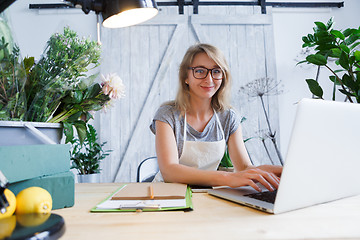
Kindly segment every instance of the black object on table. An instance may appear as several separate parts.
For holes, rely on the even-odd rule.
[[[0,221],[0,225],[2,221],[16,221],[16,226],[11,235],[5,238],[7,240],[52,240],[60,238],[64,234],[65,230],[65,224],[64,220],[60,215],[48,213],[49,214],[34,214],[14,215],[8,218],[2,219]]]

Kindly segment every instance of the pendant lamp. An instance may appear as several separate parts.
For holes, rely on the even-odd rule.
[[[117,28],[130,26],[141,23],[148,20],[157,15],[158,11],[157,6],[155,0],[67,0],[65,1],[70,2],[76,7],[82,8],[83,12],[87,14],[92,10],[96,12],[97,14],[101,13],[103,18],[103,26],[109,28]]]
[[[104,0],[105,4],[104,4],[102,13],[103,19],[103,26],[110,28],[116,28],[130,26],[144,22],[152,18],[157,15],[158,11],[156,3],[154,0]]]

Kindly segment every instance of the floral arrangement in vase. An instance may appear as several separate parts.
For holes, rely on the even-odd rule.
[[[95,82],[99,77],[99,73],[89,74],[100,65],[101,48],[97,43],[86,38],[80,38],[70,27],[65,27],[63,33],[56,33],[51,36],[43,53],[37,62],[33,57],[20,58],[19,49],[16,45],[11,48],[4,38],[0,39],[0,120],[15,120],[37,122],[62,123],[67,143],[73,140],[75,128],[81,145],[86,138],[87,126],[88,121],[93,117],[93,112],[98,111],[110,104],[111,100],[123,97],[125,88],[120,77],[116,74],[110,74],[106,76],[101,76],[101,83]]]

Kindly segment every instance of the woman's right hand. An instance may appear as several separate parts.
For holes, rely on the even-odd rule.
[[[260,187],[255,183],[259,182],[260,183],[266,188],[270,191],[273,191],[278,188],[278,187],[280,180],[276,175],[270,172],[265,171],[261,169],[255,167],[253,168],[249,168],[245,170],[237,172],[229,173],[228,173],[227,177],[227,181],[228,183],[226,185],[233,188],[237,187],[246,186],[250,186],[256,190],[260,192],[262,191]]]

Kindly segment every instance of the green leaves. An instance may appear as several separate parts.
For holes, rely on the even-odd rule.
[[[357,80],[351,77],[347,74],[344,74],[342,78],[342,81],[345,86],[348,86],[346,87],[350,90],[349,92],[357,93],[359,91],[360,87],[360,85],[354,80]],[[356,96],[355,94],[354,96]]]
[[[344,53],[349,54],[350,52],[350,51],[349,47],[342,43],[342,44],[339,45],[340,48]]]
[[[80,142],[80,139],[75,138],[71,141],[72,145],[72,151],[70,152],[71,156],[72,164],[72,168],[77,169],[80,174],[86,174],[99,173],[101,169],[100,168],[100,163],[105,157],[109,155],[110,150],[106,151],[103,150],[103,146],[107,143],[105,142],[101,143],[101,144],[97,142],[98,140],[97,134],[95,129],[92,125],[88,124],[88,128],[85,127],[85,137],[83,142]]]
[[[333,17],[332,17],[328,20],[327,25],[327,30],[330,30],[332,28],[333,22]]]
[[[52,122],[62,122],[66,120],[69,122],[79,120],[81,114],[88,116],[87,111],[77,104],[83,103],[84,99],[83,94],[83,89],[79,89],[79,83],[85,79],[92,79],[85,84],[85,88],[91,85],[95,75],[91,76],[87,76],[86,72],[100,64],[100,46],[94,41],[79,37],[76,32],[66,27],[63,33],[59,34],[53,34],[48,41],[47,46],[39,61],[35,61],[34,57],[27,57],[21,60],[19,56],[19,50],[16,45],[10,53],[9,45],[4,38],[0,39],[0,93],[1,115],[0,120],[16,120],[46,122],[53,116],[58,117]],[[72,108],[78,110],[68,115],[62,115],[71,109]],[[96,102],[96,109],[99,109],[99,99]],[[2,96],[7,97],[4,100]]]
[[[360,62],[360,51],[355,51],[354,54],[355,60],[358,62]]]
[[[66,137],[65,141],[66,143],[71,142],[72,139],[73,141],[74,135],[73,128],[72,124],[65,122],[63,122],[63,130],[64,134]]]
[[[316,65],[322,66],[327,64],[327,60],[326,57],[320,54],[314,54],[307,56],[306,59],[308,62]]]
[[[330,57],[336,58],[340,58],[341,52],[342,52],[341,49],[337,48],[332,48],[330,53],[329,54]]]
[[[100,65],[100,49],[96,41],[91,41],[87,39],[79,37],[76,32],[65,26],[63,33],[56,33],[52,35],[47,43],[47,46],[39,61],[32,67],[28,73],[28,81],[26,91],[28,108],[30,112],[26,114],[26,121],[49,121],[52,115],[56,115],[70,109],[62,108],[66,105],[64,104],[70,97],[72,103],[79,103],[83,98],[81,89],[77,89],[79,84],[84,78],[92,77],[87,75],[88,70]],[[60,121],[66,120],[61,116]]]
[[[66,143],[72,141],[74,135],[73,128],[75,128],[81,144],[82,144],[86,137],[86,123],[93,117],[89,111],[97,111],[103,108],[104,104],[106,104],[110,100],[109,96],[105,95],[102,91],[102,89],[98,83],[95,83],[83,89],[68,90],[59,108],[62,111],[58,111],[49,122],[57,123],[58,122],[64,122],[64,132],[66,136]]]
[[[226,168],[233,167],[233,165],[229,155],[228,148],[226,148],[226,150],[222,159],[220,163],[219,167],[224,167]]]
[[[26,71],[26,75],[29,75],[31,69],[35,63],[35,58],[33,57],[26,57],[25,59],[24,57],[23,64]]]
[[[86,135],[87,127],[85,122],[77,120],[77,121],[72,122],[66,121],[63,122],[64,134],[66,138],[64,143],[68,143],[74,141],[74,128],[76,129],[80,145],[82,145],[86,138]]]
[[[93,117],[90,112],[100,110],[110,100],[109,96],[105,95],[100,84],[94,82],[97,74],[88,76],[87,71],[100,65],[100,56],[101,50],[97,42],[78,37],[76,33],[68,28],[64,28],[64,32],[60,34],[53,34],[48,41],[47,46],[39,61],[35,61],[34,57],[28,57],[20,59],[19,48],[15,45],[11,52],[4,38],[0,39],[0,120],[46,121],[63,123],[63,130],[66,138],[64,142],[73,144],[72,155],[73,165],[81,174],[99,172],[99,162],[109,154],[101,149],[105,143],[99,145],[95,129],[86,123]]]
[[[65,143],[74,141],[74,136],[77,135],[79,143],[82,146],[87,136],[87,123],[92,117],[90,111],[98,111],[111,99],[103,93],[100,85],[94,82],[98,75],[87,75],[88,71],[100,65],[100,56],[101,50],[96,41],[92,41],[78,36],[76,32],[66,27],[62,33],[56,33],[51,36],[43,53],[38,61],[35,61],[34,57],[19,58],[19,50],[16,45],[10,53],[9,45],[4,38],[0,39],[0,120],[15,120],[47,122],[59,122],[63,123],[63,127],[66,138]],[[2,96],[6,96],[5,100]]]
[[[318,83],[318,82],[312,79],[306,79],[306,81],[311,92],[313,94],[319,98],[323,99],[323,91],[319,84]]]
[[[4,59],[4,58],[8,58],[10,53],[9,52],[8,47],[9,49],[9,43],[4,40],[6,39],[2,36],[0,43],[0,61]]]
[[[23,90],[25,85],[26,79],[26,71],[23,63],[20,58],[20,50],[16,45],[9,49],[9,44],[3,36],[0,41],[0,113],[0,120],[22,120],[26,111],[26,97]]]
[[[87,133],[86,128],[86,123],[83,121],[76,121],[74,124],[75,127],[77,131],[78,135],[78,137],[81,145],[84,141],[85,141]]]
[[[342,40],[346,39],[345,38],[345,37],[342,32],[341,32],[337,30],[331,30],[330,32],[334,37],[339,38]]]
[[[327,29],[327,28],[325,24],[321,22],[314,22],[318,29],[318,30],[322,30],[326,31]]]
[[[63,121],[64,134],[66,138],[64,143],[68,143],[74,141],[74,127],[76,130],[80,145],[82,145],[85,140],[86,136],[86,123],[83,121],[78,121],[80,120],[73,122]]]
[[[357,74],[360,70],[360,51],[357,49],[360,44],[360,28],[356,29],[349,28],[342,31],[333,29],[333,19],[331,18],[326,24],[319,22],[315,22],[314,33],[302,37],[303,43],[302,47],[312,48],[316,53],[308,55],[304,61],[300,61],[299,63],[306,62],[318,66],[324,66],[333,74],[329,79],[334,82],[332,91],[333,99],[335,101],[335,91],[338,90],[347,96],[349,101],[354,101],[351,99],[355,98],[360,104],[360,85],[359,74]],[[322,98],[323,94],[323,91],[318,82],[312,79],[305,79],[311,92],[316,96]],[[336,62],[337,66],[334,68],[330,61]]]
[[[339,59],[339,63],[344,69],[349,70],[349,59],[347,54],[343,51],[342,51]]]
[[[315,40],[315,36],[311,34],[306,35],[308,36],[303,36],[302,39],[304,43],[302,47],[312,47],[314,44]]]

